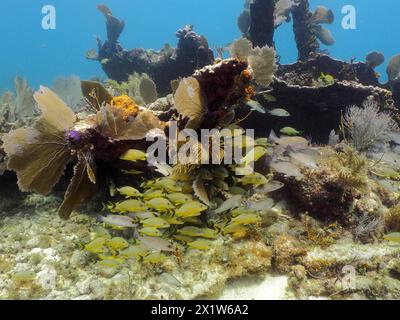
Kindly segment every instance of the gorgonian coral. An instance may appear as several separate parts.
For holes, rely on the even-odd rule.
[[[74,174],[59,210],[60,217],[68,218],[73,209],[91,198],[97,190],[97,177],[96,160],[113,164],[129,149],[145,149],[148,144],[145,140],[148,136],[155,137],[163,134],[167,124],[159,119],[152,111],[140,108],[128,95],[114,97],[99,83],[91,81],[82,81],[82,90],[88,106],[94,112],[81,120],[51,89],[42,87],[34,97],[42,113],[41,117],[34,126],[14,130],[3,136],[4,150],[8,158],[7,169],[16,171],[21,191],[34,191],[47,196],[60,179],[69,163],[75,162]],[[256,82],[267,85],[275,68],[274,51],[269,48],[251,50],[252,54],[262,60],[250,69],[247,61],[236,59],[228,59],[196,71],[192,76],[182,80],[175,94],[176,109],[187,123],[187,127],[196,129],[213,126],[226,121],[226,125],[234,120],[234,108],[243,100],[252,95],[251,84],[254,72]],[[260,66],[267,73],[260,75],[255,68]],[[266,52],[269,59],[264,59]]]
[[[378,104],[373,100],[367,100],[363,105],[363,109],[356,106],[350,106],[343,118],[343,127],[346,136],[356,149],[360,151],[365,151],[372,147],[374,144],[381,143],[385,143],[390,140],[389,135],[392,131],[398,130],[398,126],[389,113],[385,112],[380,112]]]
[[[67,137],[68,133],[73,127],[75,120],[75,115],[53,92],[46,88],[41,87],[40,92],[36,93],[34,97],[37,102],[42,113],[42,116],[32,128],[22,128],[14,130],[3,136],[3,147],[8,156],[8,168],[17,172],[18,178],[18,185],[22,191],[34,191],[43,194],[48,194],[61,177],[64,171],[66,166],[73,158],[68,148],[68,142]]]
[[[137,140],[144,139],[153,128],[161,130],[165,127],[152,112],[148,111],[139,112],[138,108],[129,97],[117,97],[111,99],[111,105],[99,100],[99,96],[108,99],[108,94],[96,95],[106,89],[97,87],[92,83],[93,88],[89,95],[96,104],[93,108],[99,108],[97,115],[93,114],[84,119],[78,119],[70,108],[55,94],[50,89],[43,87],[34,96],[42,113],[41,117],[33,127],[26,127],[11,131],[2,137],[4,150],[8,156],[7,168],[17,173],[19,187],[23,191],[33,191],[45,195],[49,194],[54,186],[60,179],[69,163],[76,162],[74,169],[74,175],[66,192],[63,203],[59,209],[59,213],[62,218],[68,218],[74,208],[87,201],[93,196],[97,189],[95,158],[112,161],[135,144]]]
[[[206,99],[201,89],[199,81],[193,77],[189,77],[182,80],[179,85],[177,90],[174,96],[175,100],[175,104],[177,111],[184,117],[189,117],[189,122],[185,127],[190,128],[197,129],[203,120],[206,113],[207,112]]]

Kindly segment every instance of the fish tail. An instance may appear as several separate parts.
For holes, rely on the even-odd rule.
[[[223,228],[222,227],[217,225],[216,223],[214,226],[213,224],[213,226],[217,232],[218,235],[222,234]]]
[[[235,186],[236,185],[240,182],[240,179],[234,176],[232,176],[232,178]]]

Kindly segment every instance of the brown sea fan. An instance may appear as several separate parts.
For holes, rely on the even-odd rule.
[[[152,79],[144,77],[141,81],[139,86],[140,94],[145,103],[148,104],[155,102],[158,98],[157,89],[156,85]]]
[[[75,119],[74,113],[50,90],[42,86],[34,96],[42,113],[42,115],[33,128],[22,128],[11,131],[2,137],[4,150],[8,156],[7,169],[16,171],[18,179],[18,184],[21,191],[34,191],[41,194],[47,195],[62,176],[67,165],[73,158],[68,148],[66,135],[67,131],[73,127]]]
[[[141,111],[134,117],[130,117],[127,121],[124,116],[125,109],[119,106],[111,105],[105,101],[99,102],[97,93],[94,97],[100,107],[97,115],[90,115],[85,119],[78,122],[73,111],[53,92],[49,88],[41,87],[39,92],[33,95],[43,114],[34,126],[14,130],[3,136],[3,147],[7,157],[7,168],[17,173],[19,187],[23,191],[33,191],[44,195],[48,195],[64,173],[66,166],[71,162],[77,162],[74,168],[74,175],[65,194],[63,203],[59,209],[59,215],[65,219],[69,217],[73,209],[88,201],[95,194],[97,187],[95,155],[111,151],[111,159],[114,151],[118,153],[120,145],[125,146],[125,140],[141,140],[150,135],[164,134],[165,123],[159,120],[152,112],[147,110]],[[94,83],[93,88],[97,88]]]
[[[204,95],[199,82],[196,78],[192,77],[188,77],[181,80],[178,88],[174,96],[176,109],[184,117],[189,118],[189,121],[185,128],[198,129],[207,111],[206,99]]]
[[[64,197],[64,200],[60,207],[58,211],[61,218],[68,219],[72,211],[72,210],[88,201],[95,194],[97,190],[97,185],[93,181],[92,174],[90,174],[92,166],[88,162],[87,157],[84,156],[83,153],[78,153],[78,162],[74,168],[74,175],[68,187]]]
[[[49,194],[64,173],[66,167],[70,162],[79,160],[74,169],[74,176],[65,194],[63,203],[59,209],[60,216],[65,219],[69,217],[73,209],[90,199],[96,191],[95,165],[90,151],[80,150],[72,154],[69,144],[68,135],[74,127],[76,118],[72,110],[53,92],[49,88],[41,87],[34,97],[42,113],[41,117],[33,127],[21,128],[10,132],[2,137],[4,150],[8,156],[7,169],[16,171],[18,179],[18,185],[21,191],[33,191],[45,195]]]

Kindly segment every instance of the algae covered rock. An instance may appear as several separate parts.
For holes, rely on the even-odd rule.
[[[272,261],[274,269],[281,273],[289,273],[291,266],[297,264],[296,262],[303,256],[308,252],[304,247],[298,240],[291,236],[287,235],[281,235],[276,238],[272,245]]]

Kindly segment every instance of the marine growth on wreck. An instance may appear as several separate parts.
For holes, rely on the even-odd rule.
[[[4,92],[0,99],[0,272],[0,299],[194,299],[198,298],[269,299],[268,293],[274,292],[273,299],[400,299],[400,57],[385,59],[384,53],[372,50],[361,62],[334,59],[322,46],[339,46],[329,28],[336,22],[334,10],[307,0],[246,0],[237,22],[242,37],[228,40],[226,46],[213,50],[205,35],[199,35],[195,26],[187,25],[177,31],[177,46],[166,45],[159,51],[140,48],[125,50],[120,41],[121,34],[131,25],[132,16],[126,11],[123,22],[106,4],[97,4],[98,14],[105,18],[107,39],[96,38],[97,48],[87,51],[85,58],[101,66],[106,78],[60,77],[52,84],[33,90],[25,79],[15,77],[14,92]],[[276,33],[285,23],[292,23],[298,61],[291,64],[280,63]],[[232,296],[234,284],[250,277],[256,279],[262,293],[252,297],[250,289]],[[382,84],[376,70],[387,59],[387,83]]]

